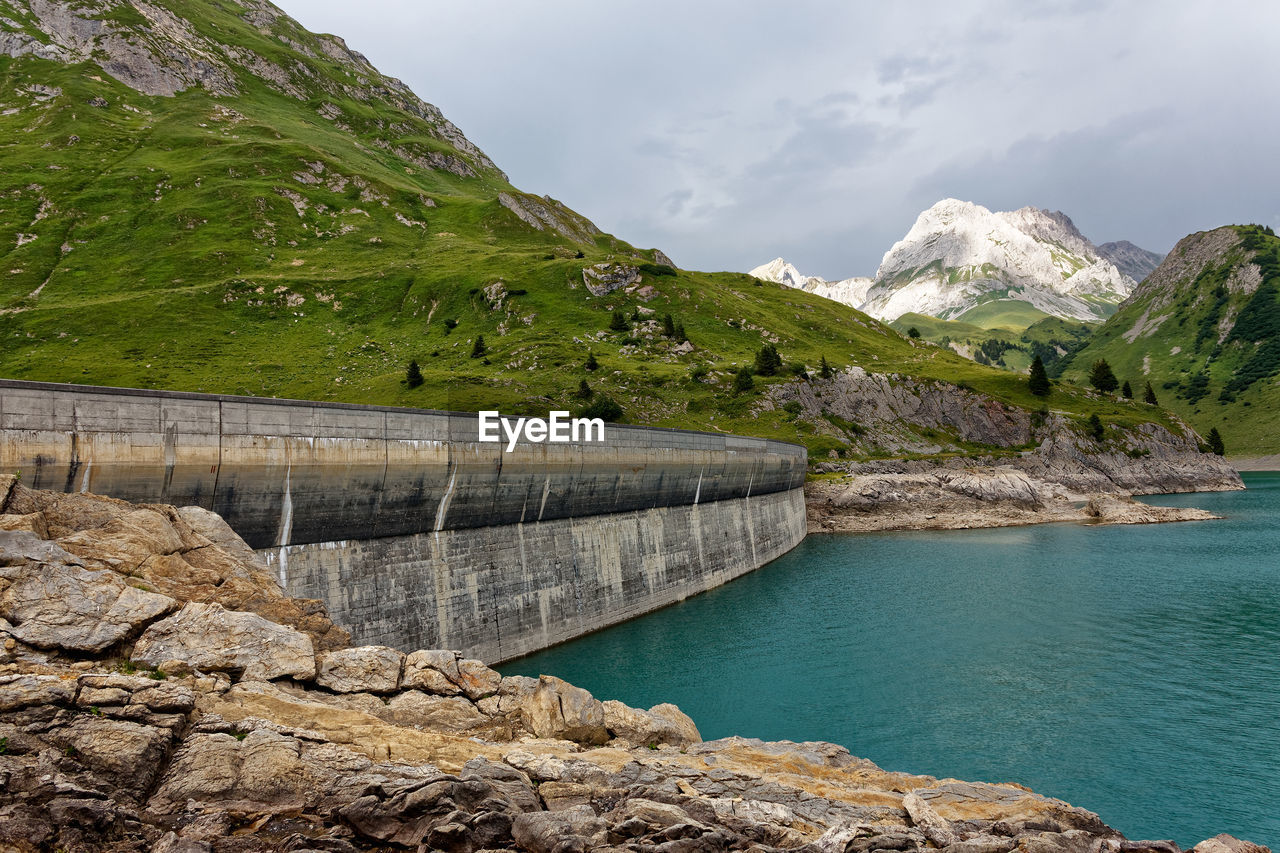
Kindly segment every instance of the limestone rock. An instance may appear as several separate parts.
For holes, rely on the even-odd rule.
[[[402,652],[383,646],[366,646],[328,652],[320,658],[316,684],[339,693],[391,693],[399,687],[404,656]]]
[[[488,722],[488,718],[469,701],[461,696],[446,697],[429,695],[417,690],[408,690],[389,700],[385,714],[381,714],[399,725],[446,731],[461,732],[477,728]]]
[[[623,739],[636,746],[667,745],[683,747],[702,742],[694,722],[674,705],[669,703],[657,705],[647,711],[631,708],[616,700],[603,701],[605,727],[615,736]]]
[[[466,695],[473,700],[482,698],[497,692],[500,686],[502,678],[499,673],[488,667],[479,660],[463,659],[458,662],[458,684]]]
[[[75,696],[76,690],[75,682],[51,676],[27,674],[0,675],[0,712],[8,712],[31,706],[45,706],[61,703],[69,704]]]
[[[586,691],[555,677],[543,675],[535,692],[520,708],[525,727],[539,737],[563,739],[585,744],[603,744],[609,740],[609,732],[605,725],[605,713],[603,704]]]
[[[150,626],[135,645],[134,660],[154,666],[166,661],[180,660],[199,670],[238,673],[245,679],[270,680],[282,677],[292,677],[308,680],[314,677],[316,665],[312,642],[306,635],[251,613],[228,611],[219,605],[188,603],[177,613]]]
[[[80,557],[86,565],[108,568],[127,574],[134,571],[154,554],[174,554],[183,548],[182,538],[169,519],[163,514],[151,509],[135,509],[111,520],[101,527],[84,529],[60,538],[57,543],[71,553]]]
[[[585,267],[582,272],[583,281],[589,292],[596,296],[603,296],[613,291],[638,282],[641,277],[639,267],[607,262],[603,262],[591,266]]]
[[[31,533],[38,539],[48,539],[48,533],[43,514],[36,512],[20,515],[0,514],[0,531],[26,531]]]
[[[512,837],[520,847],[532,853],[569,853],[573,851],[581,852],[598,845],[603,839],[608,826],[589,805],[582,805],[560,811],[522,813],[515,818],[512,828]]]
[[[1238,839],[1228,834],[1222,834],[1201,842],[1192,848],[1191,853],[1270,853],[1270,849],[1254,843]]]
[[[461,679],[458,664],[459,653],[451,651],[429,650],[418,650],[408,654],[405,659],[402,686],[406,688],[414,688],[438,695],[456,695],[463,692],[459,684]]]
[[[45,541],[32,530],[22,529],[0,530],[0,565],[7,566],[20,565],[27,561],[41,562],[59,565],[81,565],[81,561],[53,542]],[[14,518],[15,516],[0,516],[0,518]],[[30,516],[25,515],[16,517],[25,518]]]
[[[119,642],[149,622],[175,609],[178,603],[171,598],[128,586],[122,577],[114,572],[31,562],[0,597],[0,615],[14,624],[11,634],[19,640],[38,647],[100,652]]]

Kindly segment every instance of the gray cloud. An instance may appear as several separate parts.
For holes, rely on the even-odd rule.
[[[780,253],[811,273],[834,277],[870,273],[921,210],[946,195],[1001,209],[1030,205],[1063,209],[1095,240],[1126,239],[1162,251],[1190,231],[1243,220],[1278,224],[1280,173],[1268,142],[1280,135],[1280,114],[1269,82],[1280,78],[1280,55],[1270,42],[1280,22],[1280,4],[1225,0],[1211,5],[1192,0],[1077,1],[982,0],[896,4],[708,0],[695,4],[663,0],[549,0],[536,4],[483,0],[455,3],[418,0],[282,0],[283,8],[313,30],[335,32],[446,113],[525,190],[551,194],[637,246],[660,246],[684,266],[745,270]]]

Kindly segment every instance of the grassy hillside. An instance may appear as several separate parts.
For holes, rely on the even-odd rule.
[[[950,348],[978,362],[1017,372],[1026,372],[1037,353],[1051,371],[1062,360],[1079,348],[1096,327],[1086,324],[1047,316],[1028,327],[1019,329],[987,328],[958,321],[949,321],[915,313],[907,313],[890,324],[905,335],[914,327],[922,339]]]
[[[1179,413],[1203,434],[1216,426],[1224,437],[1229,454],[1242,456],[1280,452],[1280,383],[1280,242],[1269,229],[1259,226],[1230,226],[1186,237],[1069,364],[1063,376],[1081,381],[1097,358],[1106,358],[1121,381],[1129,380],[1137,393],[1149,379],[1161,403]]]
[[[92,58],[0,57],[0,350],[0,375],[15,378],[471,410],[492,406],[509,413],[581,408],[609,396],[629,422],[731,431],[804,441],[821,454],[844,440],[760,404],[762,389],[828,363],[964,383],[1010,404],[1040,408],[1022,378],[907,338],[846,306],[747,276],[679,271],[655,250],[637,250],[551,200],[523,194],[443,116],[330,36],[313,36],[266,3],[171,2],[162,5],[178,20],[157,20],[158,4],[78,6],[80,14],[156,48],[161,77],[146,63],[133,70]],[[1095,411],[1121,422],[1163,417],[1147,407],[1098,399],[1066,387],[1053,397],[1053,407],[1083,417]],[[52,52],[47,24],[17,0],[0,0],[0,23]],[[767,342],[776,345],[786,365],[780,373],[735,392],[734,377]],[[200,56],[203,83],[184,79],[191,66],[164,59],[185,51]],[[584,277],[584,269],[626,282],[611,292]],[[408,362],[419,363],[424,382],[415,388],[405,381]],[[668,313],[693,348],[663,331]],[[145,94],[137,89],[180,84],[177,95]]]

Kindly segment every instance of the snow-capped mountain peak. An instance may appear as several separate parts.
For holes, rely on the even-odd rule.
[[[780,258],[752,271],[753,275],[826,296],[839,284],[840,296],[829,296],[883,320],[892,320],[909,311],[950,319],[957,318],[976,307],[991,302],[1025,302],[1048,315],[1091,322],[1104,320],[1137,284],[1079,232],[1067,214],[1028,207],[1009,212],[995,212],[971,202],[947,198],[922,212],[904,237],[885,253],[874,279],[849,279],[835,284],[803,275]]]

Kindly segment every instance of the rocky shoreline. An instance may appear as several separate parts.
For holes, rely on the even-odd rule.
[[[1193,508],[1153,507],[1133,500],[1134,495],[1239,490],[1245,488],[1237,470],[1223,458],[1200,451],[1193,436],[1176,436],[1155,425],[1143,425],[1127,435],[1123,444],[1103,448],[1069,429],[1054,432],[1034,450],[1015,455],[906,461],[824,462],[814,467],[821,476],[805,484],[809,533],[889,530],[982,528],[1058,522],[1129,524],[1216,519],[1216,515]]]
[[[127,851],[472,851],[505,849],[555,853],[615,850],[690,853],[737,850],[848,853],[942,849],[955,853],[1099,853],[1126,850],[1178,851],[1171,841],[1130,842],[1087,811],[1010,784],[964,782],[888,772],[831,744],[725,739],[703,743],[693,721],[670,704],[640,710],[597,698],[554,677],[507,677],[451,651],[349,647],[346,632],[331,622],[319,602],[287,598],[263,564],[218,516],[195,507],[137,506],[103,497],[30,491],[10,478],[0,490],[0,850]],[[1223,835],[1196,846],[1197,853],[1263,853],[1266,848]]]

